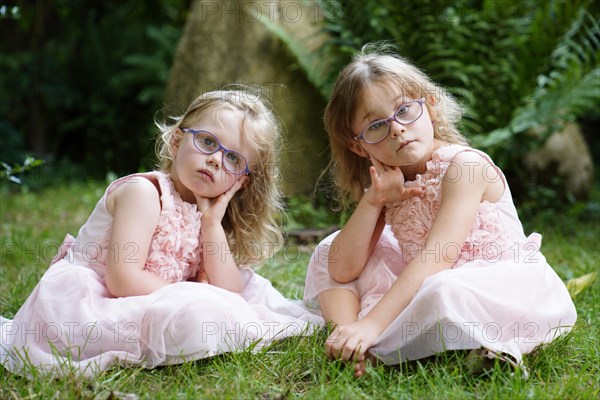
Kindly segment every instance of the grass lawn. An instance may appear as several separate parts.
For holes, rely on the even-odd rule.
[[[0,399],[26,398],[37,399],[118,399],[133,394],[132,398],[216,398],[284,399],[301,397],[353,399],[360,398],[507,398],[511,399],[546,398],[572,398],[595,399],[600,397],[600,278],[575,298],[579,318],[575,329],[567,336],[524,357],[531,376],[527,381],[497,363],[493,371],[483,376],[472,376],[464,364],[466,352],[451,352],[393,367],[369,367],[366,376],[354,380],[352,369],[341,363],[328,361],[323,353],[324,332],[308,337],[287,339],[272,345],[258,353],[240,352],[184,364],[147,370],[138,368],[114,368],[89,381],[71,375],[55,380],[40,375],[31,380],[19,377],[0,367]],[[42,275],[66,232],[75,235],[104,191],[104,183],[77,183],[29,193],[9,194],[6,190],[0,191],[0,314],[11,319]],[[596,210],[591,218],[542,214],[525,221],[526,232],[537,231],[544,235],[542,251],[561,278],[568,279],[599,270],[600,221]],[[260,274],[270,279],[284,295],[298,300],[302,296],[305,272],[310,250],[290,245],[274,259],[259,269]]]

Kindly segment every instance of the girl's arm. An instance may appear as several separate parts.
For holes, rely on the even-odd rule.
[[[373,164],[370,168],[371,186],[364,194],[348,222],[332,242],[332,246],[335,250],[336,257],[328,261],[328,269],[330,276],[335,280],[342,283],[350,282],[360,275],[373,251],[385,224],[383,209],[385,203],[399,201],[422,193],[420,188],[404,189],[404,177],[399,167],[386,166],[373,157],[369,157]]]
[[[203,219],[201,230],[202,242],[202,259],[204,271],[210,284],[235,292],[241,292],[242,288],[242,284],[241,275],[238,267],[234,260],[233,254],[230,250],[225,232],[220,222],[214,223],[207,222]]]
[[[334,251],[335,257],[330,257],[328,263],[328,270],[331,277],[335,280],[342,283],[350,282],[360,275],[372,251],[380,236],[384,226],[383,204],[377,205],[370,202],[368,198],[368,190],[358,204],[351,217],[332,242],[331,247]]]
[[[461,248],[475,221],[480,203],[492,196],[491,201],[499,200],[504,187],[500,180],[491,181],[486,179],[483,159],[475,153],[465,152],[457,155],[452,163],[460,173],[460,178],[446,176],[442,184],[443,200],[424,247],[405,268],[391,288],[372,310],[361,321],[341,327],[328,340],[327,349],[330,356],[334,358],[341,357],[346,360],[360,357],[377,339],[381,334],[406,307],[420,288],[425,279],[441,271],[452,267],[460,253]]]
[[[203,269],[210,284],[235,292],[241,292],[243,287],[241,275],[229,246],[225,232],[222,226],[222,220],[230,200],[237,191],[242,188],[248,177],[243,176],[226,192],[215,199],[200,198],[196,198],[199,209],[203,213],[201,221],[202,253],[202,257]]]
[[[109,241],[109,252],[107,257],[105,278],[108,291],[115,297],[146,295],[170,283],[150,272],[143,269],[145,264],[153,235],[157,225],[160,212],[160,201],[158,191],[154,184],[148,179],[141,178],[128,180],[108,195],[106,200],[107,208],[113,217],[112,230]]]

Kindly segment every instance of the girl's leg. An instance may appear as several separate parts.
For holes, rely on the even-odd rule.
[[[360,302],[358,296],[352,291],[345,289],[330,289],[319,293],[318,299],[323,316],[326,321],[330,321],[337,325],[343,325],[358,321],[358,314],[360,310]]]
[[[360,301],[357,295],[352,291],[345,289],[330,289],[320,293],[318,297],[322,314],[325,320],[336,325],[343,325],[358,321],[358,314],[360,310]],[[354,365],[355,376],[359,377],[363,375],[365,371],[365,362],[363,358]]]

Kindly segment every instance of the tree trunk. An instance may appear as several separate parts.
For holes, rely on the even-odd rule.
[[[312,192],[319,173],[327,163],[327,140],[321,118],[326,102],[295,64],[285,45],[269,32],[259,18],[265,18],[290,32],[297,34],[315,33],[317,28],[313,24],[319,17],[313,6],[303,6],[303,2],[194,1],[182,37],[179,42],[166,91],[166,103],[177,108],[170,113],[181,113],[190,101],[203,92],[219,89],[228,84],[237,83],[256,85],[265,90],[264,95],[272,104],[275,111],[281,120],[285,134],[286,148],[281,157],[282,161],[281,170],[286,194]]]
[[[525,159],[526,164],[531,174],[532,181],[538,183],[549,186],[556,175],[562,178],[564,183],[563,194],[569,194],[580,200],[588,198],[593,188],[594,182],[594,166],[591,153],[579,125],[575,123],[567,123],[562,131],[554,133],[541,148],[528,154]]]

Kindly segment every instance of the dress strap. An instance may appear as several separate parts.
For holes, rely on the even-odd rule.
[[[167,174],[158,171],[151,174],[157,180],[160,193],[160,197],[163,209],[169,209],[174,207],[174,190],[172,182]]]

